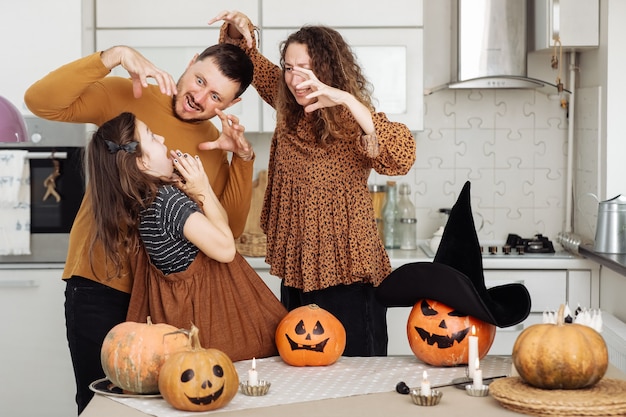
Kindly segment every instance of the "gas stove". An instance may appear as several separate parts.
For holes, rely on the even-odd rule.
[[[501,246],[495,245],[488,245],[487,248],[481,245],[481,250],[483,254],[496,255],[500,252],[504,255],[508,255],[515,254],[519,255],[532,254],[554,254],[555,250],[552,242],[541,234],[539,234],[527,239],[515,234],[509,234],[505,243]]]
[[[576,256],[560,247],[555,248],[553,242],[541,234],[537,234],[530,238],[524,238],[515,234],[509,234],[505,242],[499,241],[481,242],[480,245],[482,255],[484,259],[499,258],[529,259],[546,258],[572,258]],[[435,252],[429,247],[429,241],[427,241],[419,246],[425,255],[430,258],[434,258]]]

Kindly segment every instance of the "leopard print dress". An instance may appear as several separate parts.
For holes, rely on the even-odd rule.
[[[389,259],[377,231],[372,202],[368,189],[368,179],[372,169],[381,174],[394,176],[407,174],[415,160],[415,141],[409,129],[403,124],[389,121],[384,113],[372,114],[381,153],[375,158],[369,158],[361,142],[362,131],[348,131],[321,147],[317,142],[310,118],[303,117],[295,127],[279,121],[272,136],[268,172],[268,181],[261,217],[261,225],[267,236],[266,262],[270,265],[270,273],[283,279],[284,285],[308,292],[342,284],[367,283],[377,286],[391,271]],[[243,40],[229,38],[225,23],[220,32],[220,41],[236,44],[246,51],[254,63],[253,86],[264,100],[274,107],[274,100],[283,71],[260,54],[256,48],[248,48]],[[347,121],[352,116],[346,108],[335,107]]]

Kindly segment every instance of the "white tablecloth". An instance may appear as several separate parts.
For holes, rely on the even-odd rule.
[[[427,371],[429,380],[432,386],[450,383],[453,379],[465,377],[466,367],[432,367],[424,364],[412,356],[399,356],[397,357],[381,357],[361,358],[341,357],[335,364],[324,367],[293,367],[284,363],[280,357],[275,357],[255,360],[259,379],[270,381],[271,386],[267,395],[258,397],[248,396],[238,392],[231,402],[224,407],[210,412],[230,411],[333,398],[393,391],[398,381],[403,381],[410,387],[420,387],[423,371]],[[111,397],[112,399],[150,415],[161,417],[178,417],[197,416],[199,413],[177,411],[161,398],[131,398]],[[511,369],[510,357],[487,356],[480,362],[484,378],[509,374]],[[245,381],[252,361],[241,361],[234,363],[241,381]]]

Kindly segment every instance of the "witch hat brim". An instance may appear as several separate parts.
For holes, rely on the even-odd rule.
[[[470,182],[468,180],[451,211],[438,249],[433,262],[419,262],[406,264],[394,270],[376,289],[376,296],[381,303],[388,307],[412,306],[419,300],[425,298],[441,302],[458,311],[500,327],[507,327],[515,325],[526,319],[530,313],[531,303],[529,292],[523,284],[513,283],[494,287],[487,289],[484,280],[481,252],[474,225],[470,202]]]

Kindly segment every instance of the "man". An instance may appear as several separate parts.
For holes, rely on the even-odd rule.
[[[230,45],[213,45],[193,58],[176,84],[169,73],[159,69],[137,51],[127,46],[117,46],[82,58],[56,69],[31,86],[25,93],[25,103],[34,114],[46,119],[99,125],[123,112],[132,112],[156,133],[165,137],[167,147],[200,156],[213,189],[229,216],[229,224],[236,238],[243,232],[251,199],[254,153],[237,118],[221,112],[241,100],[240,96],[252,81],[253,66],[248,57],[237,47]],[[133,253],[129,253],[120,273],[106,259],[101,243],[93,239],[96,229],[88,189],[72,228],[63,278],[67,282],[65,308],[67,335],[77,386],[76,400],[79,415],[93,396],[88,384],[104,376],[100,362],[100,349],[105,336],[112,327],[125,320],[132,283]],[[130,74],[130,78],[107,77],[111,70],[120,65]],[[222,134],[209,120],[217,115],[221,119]],[[234,153],[229,164],[227,151]],[[151,77],[157,85],[148,82]]]

